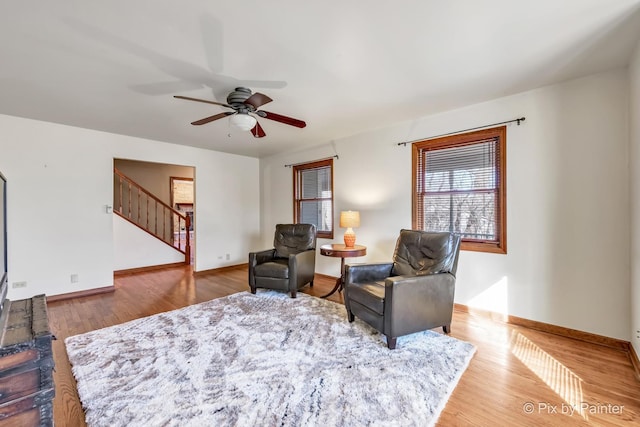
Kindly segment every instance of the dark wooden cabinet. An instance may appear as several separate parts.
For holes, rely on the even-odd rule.
[[[54,338],[49,329],[45,295],[40,295],[29,299],[13,301],[5,300],[3,305],[0,320],[0,393],[0,427],[13,426],[27,427],[36,426],[53,426],[52,402],[55,392],[53,380],[53,361],[51,340]]]

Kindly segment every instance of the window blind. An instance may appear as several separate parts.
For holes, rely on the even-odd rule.
[[[463,239],[470,240],[497,242],[500,237],[500,199],[499,194],[501,177],[499,168],[500,150],[499,137],[483,139],[462,145],[443,148],[426,146],[418,149],[418,162],[416,170],[417,221],[424,230],[453,232],[461,235]]]
[[[296,187],[295,190],[295,212],[296,222],[301,223],[310,223],[316,225],[319,236],[328,237],[332,237],[333,227],[333,210],[332,206],[333,202],[332,187],[332,159],[308,164],[297,165],[294,169]]]

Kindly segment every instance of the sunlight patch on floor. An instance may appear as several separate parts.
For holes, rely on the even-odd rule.
[[[586,420],[588,420],[588,416],[582,404],[584,400],[583,395],[583,380],[572,371],[561,363],[519,332],[513,331],[512,335],[511,350],[512,354],[516,357],[529,369],[543,381],[559,396],[579,414]]]

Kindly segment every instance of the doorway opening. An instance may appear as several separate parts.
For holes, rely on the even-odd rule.
[[[185,234],[189,233],[190,250],[191,258],[191,264],[194,264],[194,211],[194,183],[193,178],[183,177],[178,177],[170,176],[170,205],[179,212],[189,218],[189,226],[187,231],[185,224],[173,224],[174,238],[175,241],[184,241],[186,238]]]
[[[196,235],[195,212],[196,201],[195,186],[195,168],[191,166],[158,163],[125,159],[114,159],[114,214],[117,206],[120,206],[119,216],[136,225],[139,230],[148,232],[184,253],[183,260],[190,263],[195,270],[195,247],[194,240]],[[115,271],[173,264],[177,261],[174,253],[163,249],[142,236],[139,232],[121,225],[114,227],[115,255]],[[185,245],[188,241],[188,251]]]

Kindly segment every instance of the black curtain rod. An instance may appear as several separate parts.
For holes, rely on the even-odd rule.
[[[333,156],[315,160],[303,162],[292,164],[285,164],[284,167],[288,167],[291,168],[291,167],[303,164],[316,162],[326,160],[333,158],[339,159],[339,157],[336,153],[336,155],[333,155]]]
[[[487,128],[510,123],[517,122],[517,126],[523,121],[525,121],[525,117],[521,117],[521,118],[510,120],[492,124],[461,130],[424,138],[422,138],[406,142],[397,143],[398,146],[402,145],[406,146],[407,144],[411,144],[415,142],[423,141],[437,138],[466,132],[476,130]]]

